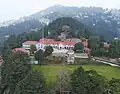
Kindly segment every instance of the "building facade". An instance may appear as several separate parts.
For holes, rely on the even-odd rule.
[[[38,46],[38,49],[41,49],[46,47],[47,46],[52,46],[53,48],[60,49],[73,49],[75,44],[76,44],[76,42],[66,41],[62,42],[64,41],[56,41],[53,39],[40,39],[40,40],[37,46]]]
[[[74,45],[79,42],[71,41],[70,40],[68,41],[69,40],[63,41],[57,41],[53,39],[49,39],[43,38],[38,41],[26,41],[22,44],[22,48],[17,48],[14,50],[19,50],[19,49],[23,51],[24,50],[30,50],[31,45],[35,45],[37,49],[37,51],[41,49],[44,50],[45,50],[46,46],[51,46],[54,48],[52,49],[63,50],[61,49],[67,50],[74,49]],[[88,42],[86,41],[84,42],[82,42],[84,46],[84,52],[87,52],[85,53],[89,52],[89,49],[87,48],[88,46]]]
[[[38,41],[25,41],[22,45],[22,47],[26,50],[30,50],[30,46],[33,45],[35,45],[37,49],[38,45],[37,47]]]

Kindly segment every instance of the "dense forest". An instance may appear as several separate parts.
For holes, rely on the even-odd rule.
[[[91,32],[91,30],[82,23],[79,21],[70,17],[62,17],[64,18],[59,18],[50,23],[48,26],[44,27],[44,30],[46,34],[49,34],[47,36],[51,38],[53,38],[58,37],[63,31],[69,39],[70,36],[71,37],[78,38],[83,37],[87,38],[93,34],[95,33]]]

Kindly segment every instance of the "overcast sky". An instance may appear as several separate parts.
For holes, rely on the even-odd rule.
[[[14,19],[24,16],[27,16],[31,14],[44,9],[55,4],[59,4],[69,6],[80,6],[78,7],[85,6],[97,6],[107,8],[120,8],[120,0],[98,0],[100,1],[96,0],[0,0],[0,22],[2,21]]]

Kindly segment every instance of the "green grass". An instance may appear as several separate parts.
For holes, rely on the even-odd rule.
[[[37,66],[39,65],[34,65],[33,68],[34,70],[38,70],[43,72],[47,82],[50,83],[54,83],[56,81],[57,77],[57,75],[60,73],[58,72],[70,70],[73,71],[79,67],[81,65],[65,65],[67,66],[59,65],[43,65]],[[109,80],[111,80],[113,78],[119,78],[120,80],[120,68],[108,66],[106,65],[82,65],[82,67],[86,70],[93,70],[97,71],[100,75],[104,76]]]

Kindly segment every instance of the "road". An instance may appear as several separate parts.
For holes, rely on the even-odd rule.
[[[110,62],[104,59],[93,57],[92,58],[92,59],[98,62],[106,64],[117,67],[120,67],[120,64],[118,63]]]

